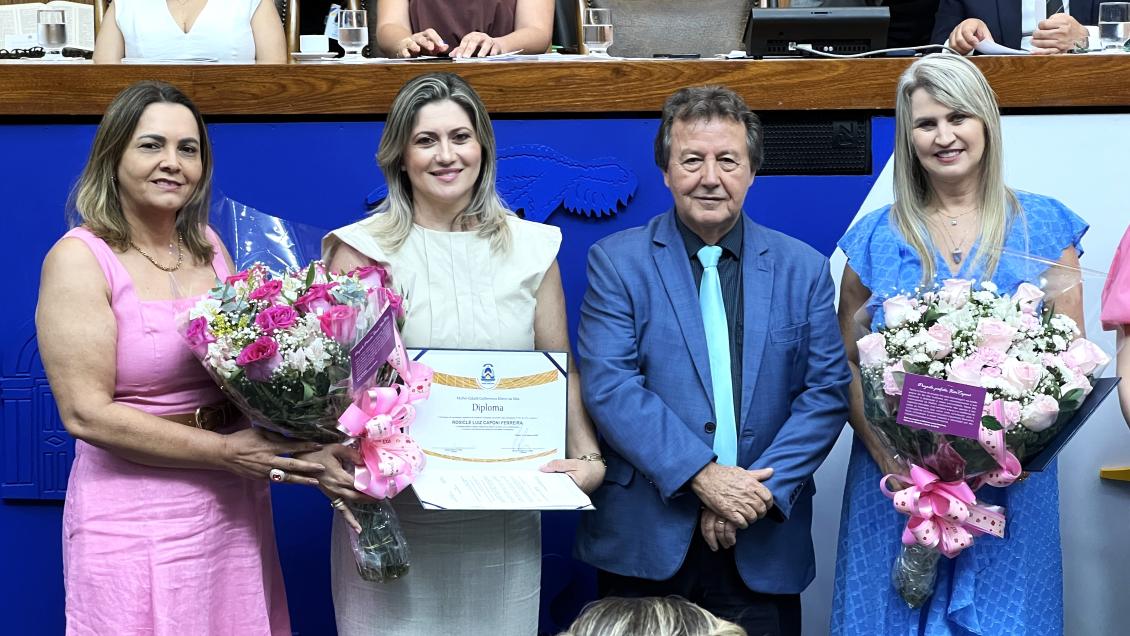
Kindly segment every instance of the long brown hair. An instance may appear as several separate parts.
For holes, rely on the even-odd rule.
[[[210,203],[213,168],[212,151],[207,131],[199,110],[187,96],[172,85],[157,81],[141,81],[119,92],[108,107],[97,130],[88,160],[71,195],[70,222],[72,226],[83,225],[117,251],[126,251],[132,239],[130,227],[123,211],[115,177],[122,158],[145,109],[154,103],[169,103],[183,105],[191,111],[199,129],[202,170],[201,177],[189,199],[177,214],[176,229],[183,236],[185,247],[197,263],[209,262],[213,256],[213,249],[205,233]]]

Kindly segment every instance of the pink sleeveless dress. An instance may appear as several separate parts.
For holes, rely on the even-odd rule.
[[[291,635],[289,619],[273,528],[268,481],[250,480],[219,470],[159,468],[137,464],[79,440],[70,474],[63,516],[63,557],[68,635],[216,636],[221,635]],[[64,237],[82,240],[94,254],[108,282],[118,331],[115,401],[158,416],[184,413],[224,400],[221,393],[183,342],[177,330],[176,312],[186,301],[143,301],[138,299],[130,276],[109,246],[84,228],[74,228]],[[215,235],[209,230],[209,239],[217,250],[212,266],[221,279],[229,274]]]

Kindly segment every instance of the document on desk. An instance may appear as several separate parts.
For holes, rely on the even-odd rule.
[[[565,458],[568,358],[565,352],[408,349],[410,357],[431,367],[435,373],[429,399],[415,403],[416,417],[409,432],[425,452],[426,466],[412,486],[423,507],[433,509],[491,510],[534,510],[591,509],[591,502],[566,474],[542,473],[537,469],[551,460]]]
[[[974,46],[975,51],[984,55],[1028,55],[1032,52],[1026,50],[1010,48],[989,40],[982,40]]]

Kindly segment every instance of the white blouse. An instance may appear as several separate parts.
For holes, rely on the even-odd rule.
[[[224,63],[255,63],[255,47],[251,24],[252,17],[262,0],[209,0],[193,24],[189,32],[185,33],[169,11],[164,0],[114,0],[117,25],[123,36],[126,58],[167,59],[214,59]]]

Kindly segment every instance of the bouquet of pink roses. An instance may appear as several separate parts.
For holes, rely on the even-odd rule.
[[[403,317],[403,299],[387,286],[388,274],[379,267],[363,267],[343,275],[332,274],[317,260],[301,270],[277,276],[260,263],[229,277],[190,309],[184,335],[190,347],[232,401],[254,424],[296,439],[357,444],[364,462],[355,468],[355,487],[380,501],[353,507],[353,512],[364,529],[353,541],[359,571],[366,580],[391,580],[403,575],[408,569],[407,547],[394,512],[385,500],[406,488],[424,466],[423,452],[407,433],[415,413],[411,403],[428,396],[430,369],[407,359],[396,328],[396,320]]]
[[[951,279],[938,289],[916,296],[898,295],[883,301],[883,326],[857,341],[866,418],[884,445],[906,469],[906,475],[886,475],[881,486],[899,511],[909,516],[902,538],[904,548],[892,574],[893,584],[910,606],[919,608],[932,593],[938,555],[953,557],[984,533],[1003,537],[1005,518],[1001,508],[979,504],[973,492],[983,484],[1005,487],[1021,477],[1022,463],[1042,450],[1092,391],[1092,376],[1111,359],[1091,341],[1079,337],[1080,329],[1070,317],[1056,313],[1039,288],[1023,282],[1013,294],[1000,294],[993,283]],[[985,390],[976,435],[958,436],[898,422],[908,373]],[[896,492],[887,489],[888,479],[905,486]]]

